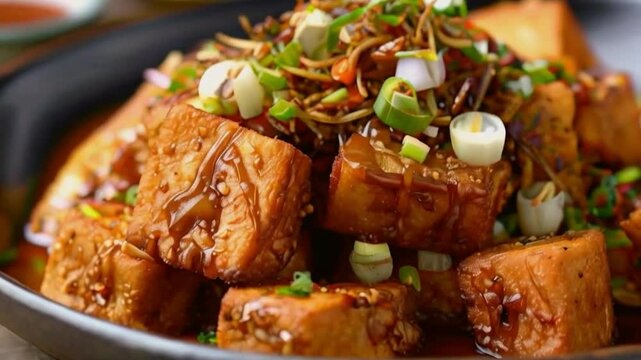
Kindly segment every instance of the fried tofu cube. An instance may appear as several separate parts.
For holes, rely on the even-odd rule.
[[[588,69],[597,66],[598,62],[593,54],[580,26],[566,1],[562,0],[547,1],[543,0],[527,0],[518,2],[503,2],[473,11],[470,15],[470,19],[478,26],[509,46],[522,58],[526,60],[534,60],[543,59],[563,62],[567,69],[572,72],[582,69]]]
[[[31,231],[35,233],[45,233],[55,237],[67,210],[74,207],[85,198],[104,198],[109,201],[119,190],[138,183],[147,154],[147,149],[142,122],[149,100],[160,94],[163,90],[151,84],[143,84],[129,100],[103,125],[97,129],[85,140],[75,148],[58,173],[55,179],[48,187],[44,195],[35,207],[30,220]],[[176,67],[182,57],[179,53],[171,53],[159,68],[161,72],[168,74]]]
[[[638,145],[641,138],[641,113],[637,104],[636,98],[631,79],[626,74],[614,73],[597,78],[593,87],[589,91],[589,99],[584,103],[579,103],[577,109],[576,128],[583,152],[587,155],[595,155],[600,160],[616,165],[638,165],[641,161],[641,146]]]
[[[585,191],[581,175],[582,166],[579,160],[578,135],[574,130],[575,98],[572,89],[565,83],[558,81],[552,83],[536,86],[533,95],[521,108],[509,125],[509,131],[516,138],[522,142],[528,144],[557,175],[566,186],[573,198],[580,203],[584,203]],[[536,181],[543,181],[548,180],[549,176],[540,165],[534,162],[529,154],[527,154],[521,149],[518,154],[522,169],[521,183],[523,187],[528,187]]]
[[[608,345],[612,339],[613,323],[613,311],[610,290],[610,279],[603,235],[597,230],[569,234],[526,244],[506,244],[474,255],[463,261],[458,268],[459,282],[468,311],[468,318],[473,327],[477,345],[499,355],[536,356],[556,355],[588,350]]]
[[[427,250],[459,256],[465,256],[492,244],[492,230],[495,219],[503,204],[511,167],[504,161],[488,167],[472,167],[455,158],[451,153],[433,151],[423,165],[404,158],[355,133],[342,148],[334,163],[331,176],[330,191],[324,225],[328,229],[345,234],[364,236],[376,242],[386,242],[397,247]]]
[[[421,270],[418,265],[418,256],[417,251],[402,249],[392,249],[392,255],[395,269],[394,272],[396,275],[402,266],[412,266],[417,268],[420,280],[420,290],[417,297],[417,310],[425,317],[430,319],[429,324],[436,323],[441,326],[445,322],[449,323],[460,319],[464,319],[465,309],[458,284],[458,279],[456,265],[445,271],[431,271]]]
[[[310,191],[309,178],[311,162],[309,158],[289,144],[279,140],[268,138],[228,120],[204,112],[187,105],[176,105],[158,129],[158,135],[149,140],[151,154],[140,182],[137,200],[127,237],[128,241],[174,267],[199,273],[209,278],[217,278],[229,282],[255,282],[273,278],[289,261],[296,250],[302,218],[309,212]]]
[[[417,346],[421,336],[420,329],[415,324],[412,290],[398,283],[384,283],[371,287],[353,284],[337,285],[315,289],[308,297],[297,297],[277,294],[274,288],[232,288],[223,298],[218,329],[218,346],[224,349],[291,355],[365,357],[369,358],[388,357],[410,353]]]
[[[153,259],[147,254],[123,241],[130,214],[115,212],[104,207],[97,207],[103,216],[96,219],[90,217],[77,210],[70,210],[52,247],[41,288],[41,292],[48,298],[79,311],[126,326],[176,336],[194,325],[196,310],[194,306],[199,289],[209,283],[202,280],[195,274],[174,269]]]

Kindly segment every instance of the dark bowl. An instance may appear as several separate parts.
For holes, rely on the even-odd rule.
[[[93,110],[126,98],[140,82],[142,70],[157,65],[167,52],[175,49],[186,50],[201,40],[210,37],[216,30],[240,35],[236,19],[240,12],[257,21],[267,14],[276,14],[289,8],[294,0],[261,1],[244,0],[221,3],[200,9],[112,31],[94,39],[74,44],[55,53],[31,62],[0,80],[0,206],[0,210],[9,214],[15,223],[15,234],[20,233],[25,216],[29,210],[45,157],[54,147],[57,139]],[[32,291],[5,274],[0,273],[0,323],[45,352],[59,359],[232,359],[271,359],[276,357],[263,355],[233,353],[210,347],[167,338],[129,329],[81,314],[50,301]],[[641,3],[605,1],[576,1],[572,3],[598,54],[610,67],[629,70],[641,85],[641,66],[638,61],[641,50],[641,27],[636,26],[641,15]],[[641,359],[641,346],[619,346],[567,357],[563,359]],[[477,6],[489,1],[469,1]]]

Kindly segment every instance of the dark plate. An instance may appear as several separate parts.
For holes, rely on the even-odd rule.
[[[0,190],[1,208],[7,208],[7,198],[21,198],[20,205],[29,204],[28,196],[19,196],[34,183],[45,156],[52,148],[58,136],[64,133],[91,110],[126,98],[140,81],[142,69],[158,64],[167,52],[174,49],[186,50],[198,41],[212,36],[216,30],[239,35],[237,15],[242,12],[255,21],[268,14],[276,14],[289,8],[294,0],[260,1],[245,0],[225,3],[113,31],[94,39],[71,46],[45,58],[32,62],[13,74],[0,80]],[[62,359],[274,359],[269,356],[226,352],[209,347],[152,335],[119,326],[81,314],[54,303],[33,292],[0,272],[0,323],[54,357]],[[641,50],[641,28],[637,26],[641,13],[641,3],[610,1],[598,2],[576,1],[576,10],[598,53],[608,66],[633,71],[637,84],[641,84],[641,66],[638,61]],[[641,359],[641,346],[608,348],[587,354],[574,355],[564,359]],[[488,2],[471,0],[475,4]],[[23,206],[23,214],[30,206]]]

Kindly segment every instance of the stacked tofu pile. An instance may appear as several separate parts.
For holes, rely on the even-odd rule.
[[[511,165],[506,160],[487,167],[468,166],[446,151],[435,151],[424,164],[408,164],[397,154],[383,149],[356,133],[342,147],[333,164],[326,209],[322,212],[322,228],[355,238],[364,237],[407,251],[425,250],[452,255],[455,265],[444,272],[420,271],[421,292],[394,281],[370,285],[351,283],[315,286],[307,297],[281,295],[274,286],[290,278],[295,271],[309,269],[310,246],[307,234],[301,230],[304,218],[312,213],[310,179],[312,160],[293,146],[181,103],[146,111],[150,89],[145,86],[121,114],[86,143],[65,168],[32,217],[35,229],[56,235],[42,288],[43,295],[80,311],[134,328],[175,335],[217,324],[220,348],[298,355],[381,357],[410,354],[420,348],[422,333],[417,314],[444,314],[451,319],[466,314],[478,346],[490,354],[528,356],[561,354],[606,346],[611,342],[613,319],[608,263],[602,233],[595,231],[569,233],[562,236],[496,244],[491,230],[511,191]],[[641,161],[641,148],[633,143],[641,137],[641,126],[629,124],[637,113],[629,81],[619,74],[595,79],[595,91],[604,95],[590,102],[580,102],[567,85],[558,82],[538,87],[510,126],[528,131],[513,133],[525,137],[538,136],[550,152],[542,155],[570,183],[582,184],[577,169],[581,149],[616,163],[627,164]],[[125,180],[140,187],[135,205],[88,201],[105,182]],[[561,52],[551,55],[542,51],[530,56],[578,60],[583,50],[560,46]],[[124,166],[116,157],[122,144],[134,154]],[[531,184],[544,174],[536,168],[520,181]],[[86,185],[82,193],[66,194],[69,183]],[[593,65],[591,58],[572,61],[579,68]],[[89,150],[100,145],[104,158]],[[399,186],[411,175],[411,188]],[[79,210],[89,203],[93,212]],[[628,228],[641,234],[634,222]],[[478,22],[488,15],[478,13]]]

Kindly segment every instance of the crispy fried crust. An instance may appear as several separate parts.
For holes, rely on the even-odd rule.
[[[395,153],[374,146],[362,136],[355,133],[343,147],[333,166],[325,225],[328,229],[342,233],[365,236],[373,241],[384,242],[403,248],[421,249],[461,256],[465,256],[492,244],[492,229],[496,215],[502,207],[511,167],[504,161],[489,167],[471,167],[458,160],[450,154],[441,152],[431,154],[425,165],[410,163]]]
[[[474,11],[470,14],[470,18],[475,24],[506,44],[515,50],[518,55],[527,60],[547,59],[564,63],[567,69],[573,72],[577,70],[593,68],[598,65],[598,61],[593,54],[579,24],[565,1],[528,0],[520,2],[503,2]]]
[[[101,207],[102,218],[92,219],[75,210],[71,210],[66,217],[50,254],[41,290],[48,298],[79,311],[124,325],[166,334],[177,335],[193,325],[196,310],[193,306],[200,287],[207,284],[193,274],[173,269],[152,259],[146,254],[123,241],[129,215]]]
[[[477,343],[481,346],[501,355],[540,356],[571,353],[605,346],[610,343],[613,329],[613,312],[609,286],[610,279],[603,236],[599,231],[586,231],[535,242],[525,245],[519,243],[500,246],[472,256],[461,263],[458,269],[460,284],[468,310],[468,318],[473,327]]]
[[[186,105],[178,105],[172,109],[158,131],[158,136],[150,139],[150,157],[141,180],[137,201],[127,238],[131,243],[175,267],[200,273],[210,278],[218,278],[230,282],[255,282],[271,278],[286,265],[296,249],[300,226],[309,198],[309,182],[310,160],[292,146],[284,142],[262,136],[235,123],[206,113]]]
[[[578,204],[585,204],[585,197],[586,189],[581,175],[583,167],[579,158],[578,137],[574,129],[575,109],[576,105],[573,91],[567,84],[558,81],[552,83],[536,86],[533,95],[521,108],[509,126],[510,133],[517,139],[524,143],[529,145],[530,151],[535,152],[539,159],[546,162],[549,167],[566,187],[565,189]],[[521,187],[529,187],[536,181],[549,181],[549,176],[535,160],[519,146],[518,159],[522,169],[521,182]]]
[[[387,357],[409,353],[416,347],[420,338],[420,330],[413,322],[414,305],[411,291],[401,284],[386,283],[369,288],[361,285],[336,285],[329,288],[316,289],[309,297],[295,297],[274,294],[274,288],[259,288],[231,289],[224,297],[219,319],[218,338],[219,348],[269,353],[323,356]]]
[[[583,151],[587,155],[596,155],[601,160],[617,165],[638,165],[641,161],[641,146],[638,145],[641,138],[641,113],[637,104],[631,80],[626,74],[615,73],[606,75],[599,79],[593,88],[589,89],[589,98],[586,102],[578,104],[576,126]]]

